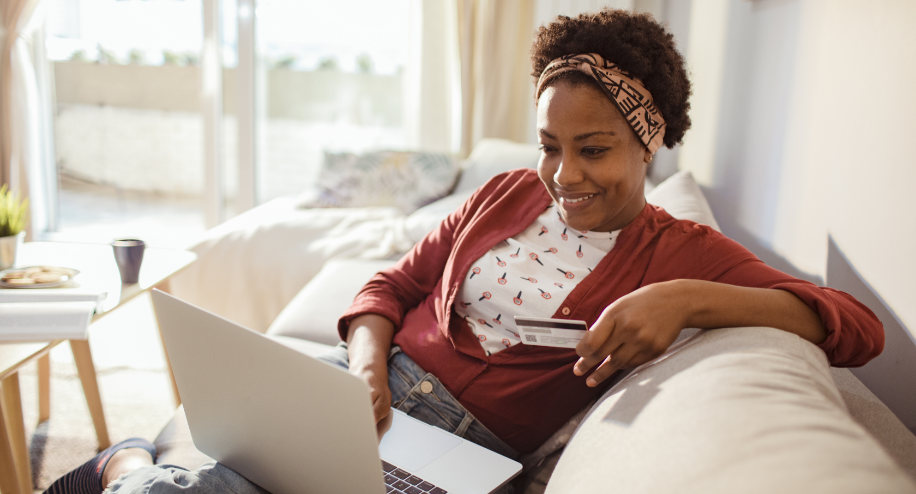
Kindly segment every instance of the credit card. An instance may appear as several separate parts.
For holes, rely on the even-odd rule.
[[[575,348],[578,343],[586,334],[588,327],[586,321],[514,316],[515,322],[519,332],[522,343],[528,345],[547,346],[561,348]]]

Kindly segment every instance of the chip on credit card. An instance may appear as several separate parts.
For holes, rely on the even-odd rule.
[[[561,348],[575,348],[580,340],[586,335],[588,328],[586,321],[560,319],[542,318],[515,316],[515,322],[519,332],[522,343],[528,345],[547,346]]]

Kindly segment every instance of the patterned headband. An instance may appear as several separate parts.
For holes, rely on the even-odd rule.
[[[536,95],[540,95],[544,85],[559,74],[570,71],[579,71],[595,79],[608,97],[613,101],[650,153],[654,154],[663,143],[666,125],[663,117],[654,104],[652,96],[639,80],[632,78],[615,64],[605,60],[600,55],[592,53],[579,55],[567,55],[554,60],[544,69],[538,81]]]

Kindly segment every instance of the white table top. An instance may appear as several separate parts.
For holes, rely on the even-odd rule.
[[[59,287],[27,290],[52,290],[63,293],[91,293],[108,292],[100,310],[93,318],[94,322],[121,304],[150,289],[195,261],[198,255],[189,251],[154,248],[145,249],[138,284],[122,285],[111,247],[106,244],[89,244],[54,242],[31,242],[23,245],[18,261],[18,266],[43,265],[63,266],[76,269],[81,272],[71,281]],[[32,359],[42,355],[63,340],[55,340],[50,342],[21,343],[17,342],[0,342],[0,378],[4,377]]]

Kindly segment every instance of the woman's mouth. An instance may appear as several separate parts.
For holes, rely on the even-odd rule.
[[[565,197],[561,199],[566,203],[571,204],[579,203],[593,197],[597,194],[590,194],[590,195],[574,199],[565,198]]]

